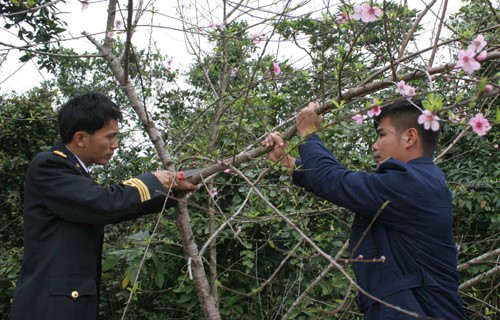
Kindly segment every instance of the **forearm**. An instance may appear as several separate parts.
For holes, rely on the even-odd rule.
[[[294,169],[295,169],[295,165],[296,159],[293,157],[289,155],[285,155],[285,156],[281,158],[280,163],[285,166],[288,170],[289,174],[292,174]]]

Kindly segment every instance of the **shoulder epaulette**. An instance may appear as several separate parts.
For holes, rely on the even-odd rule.
[[[67,157],[67,155],[62,152],[58,150],[54,150],[53,153],[54,154],[62,158],[66,159]]]

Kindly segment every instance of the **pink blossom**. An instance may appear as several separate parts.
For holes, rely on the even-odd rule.
[[[349,28],[348,33],[349,35],[353,35],[354,33],[354,31],[350,29]]]
[[[257,35],[255,33],[252,37],[252,41],[257,45],[260,44],[261,41],[260,36],[261,35]]]
[[[209,28],[214,29],[216,28],[216,26],[215,22],[211,21],[209,25]]]
[[[382,12],[380,8],[374,6],[372,7],[366,3],[361,6],[364,6],[364,10],[362,20],[364,22],[373,22],[377,20],[377,18],[381,16],[382,14]]]
[[[110,39],[113,39],[114,35],[114,31],[109,31],[106,33],[106,37]]]
[[[476,61],[475,57],[476,53],[472,50],[460,50],[458,54],[458,58],[459,58],[458,62],[456,63],[456,67],[460,67],[466,72],[470,74],[471,74],[476,70],[480,69],[480,63]]]
[[[235,67],[231,69],[231,77],[235,77],[237,75],[238,69]]]
[[[416,95],[416,91],[414,87],[409,85],[406,85],[404,89],[404,95],[408,96],[412,96]]]
[[[252,37],[252,41],[257,45],[261,43],[261,41],[263,41],[267,40],[267,36],[266,34],[262,34],[260,35],[254,34]]]
[[[363,121],[363,116],[359,113],[355,115],[350,118],[356,122],[356,124],[361,125]]]
[[[344,46],[344,50],[347,52],[349,52],[351,49],[351,45],[348,43],[347,42]]]
[[[481,51],[486,47],[487,43],[485,40],[483,35],[478,35],[477,38],[472,41],[471,45],[469,45],[468,50],[472,50],[476,52],[476,53]]]
[[[401,94],[407,96],[412,96],[416,95],[416,91],[414,87],[411,86],[406,84],[404,80],[402,80],[397,83],[396,82],[397,87],[396,91]]]
[[[372,22],[376,21],[378,17],[379,17],[383,14],[382,13],[381,9],[375,6],[371,7],[368,3],[364,3],[359,6],[358,5],[354,5],[354,12],[353,19],[357,20],[361,20],[366,23]]]
[[[404,80],[399,81],[396,85],[397,85],[397,91],[402,94],[404,94],[405,90],[406,84]]]
[[[381,113],[381,109],[379,105],[376,104],[376,100],[374,99],[372,104],[371,105],[372,108],[367,112],[367,115],[371,117],[377,116]]]
[[[276,62],[274,62],[273,65],[273,72],[276,76],[277,75],[281,73],[281,70],[279,64]]]
[[[491,126],[487,118],[484,118],[482,113],[478,113],[477,115],[469,120],[469,124],[471,125],[474,132],[481,136],[485,135],[487,131],[491,130]]]
[[[218,193],[216,188],[213,188],[209,190],[209,193],[212,198],[216,196]]]
[[[87,8],[88,10],[89,5],[88,1],[83,1],[82,4],[82,11],[86,10]]]
[[[343,11],[341,11],[337,14],[336,18],[339,24],[342,24],[346,22],[349,18],[348,14],[347,16]]]
[[[353,7],[354,11],[353,18],[355,20],[361,20],[362,16],[362,12],[363,10],[361,6],[359,5],[354,5]]]
[[[173,58],[174,57],[170,57],[167,61],[167,66],[169,70],[172,68]]]
[[[439,121],[439,117],[438,117],[428,110],[424,110],[420,116],[418,118],[418,123],[422,125],[423,124],[425,130],[433,129],[431,130],[433,131],[438,131],[440,126]]]
[[[115,23],[115,27],[116,29],[120,29],[122,27],[123,23],[121,20],[116,20]]]
[[[492,84],[486,84],[483,90],[484,93],[489,93],[493,92],[494,88]]]

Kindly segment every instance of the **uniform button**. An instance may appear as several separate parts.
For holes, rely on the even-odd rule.
[[[79,292],[77,291],[73,291],[71,292],[71,296],[73,299],[77,299],[79,296]]]

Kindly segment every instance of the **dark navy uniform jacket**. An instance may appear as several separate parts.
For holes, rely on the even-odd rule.
[[[168,191],[152,173],[146,173],[119,184],[103,187],[93,181],[76,158],[61,142],[50,151],[40,153],[30,162],[25,181],[24,217],[24,256],[19,279],[15,290],[10,316],[11,320],[97,319],[104,225],[138,217],[145,214],[160,211],[166,198],[164,194]],[[170,207],[174,202],[169,199],[168,203]]]
[[[296,164],[297,168],[293,173],[293,182],[323,198],[348,209],[355,213],[349,244],[351,251],[357,246],[369,223],[386,201],[391,201],[380,214],[354,253],[354,256],[362,255],[364,259],[385,257],[385,263],[354,263],[353,268],[358,285],[369,293],[386,302],[427,317],[442,319],[464,319],[462,300],[458,293],[459,277],[457,270],[456,249],[453,232],[452,207],[452,196],[447,187],[443,172],[434,165],[432,159],[425,157],[415,159],[406,163],[393,159],[389,159],[380,164],[375,173],[347,171],[332,154],[326,149],[318,136],[313,135],[299,147],[300,157]],[[358,304],[366,319],[415,319],[395,310],[382,305],[364,295],[360,294],[357,300]]]

